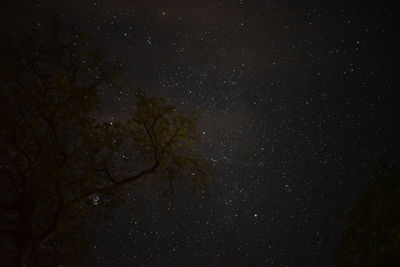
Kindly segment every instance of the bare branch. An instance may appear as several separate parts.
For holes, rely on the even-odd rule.
[[[65,208],[68,208],[76,204],[92,195],[97,194],[110,194],[112,191],[122,187],[128,184],[138,180],[147,175],[155,172],[161,163],[157,162],[150,168],[145,170],[144,170],[137,174],[126,178],[122,180],[117,182],[113,185],[100,188],[96,188],[80,195],[68,202],[65,206]]]
[[[34,238],[36,243],[39,244],[43,242],[49,238],[56,230],[58,226],[60,221],[60,217],[62,216],[65,211],[63,194],[60,189],[58,185],[57,184],[53,186],[55,187],[54,188],[58,198],[56,210],[55,210],[53,219],[51,223],[48,228]]]

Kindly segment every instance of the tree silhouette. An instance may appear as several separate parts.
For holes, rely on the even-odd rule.
[[[106,211],[127,200],[127,195],[136,181],[144,179],[165,180],[172,187],[173,180],[182,177],[189,177],[201,185],[206,181],[206,175],[194,147],[197,138],[194,115],[180,112],[163,100],[147,96],[139,92],[132,104],[135,108],[127,122],[102,122],[96,119],[96,112],[101,106],[101,91],[116,87],[114,66],[92,51],[90,44],[82,35],[61,34],[52,31],[46,35],[27,34],[19,39],[6,39],[1,43],[0,103],[0,246],[2,266],[56,266],[78,262],[80,256],[86,249],[85,239],[87,218],[97,214],[97,210]]]
[[[337,266],[400,266],[400,168],[394,166],[384,159],[379,159],[378,166],[375,172],[374,179],[356,207],[351,212],[348,219],[348,224],[337,250]]]

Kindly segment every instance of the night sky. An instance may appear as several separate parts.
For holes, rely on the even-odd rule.
[[[182,110],[196,110],[201,141],[199,147],[204,158],[214,166],[214,174],[208,186],[193,190],[193,185],[185,182],[176,185],[173,211],[167,211],[169,199],[159,189],[148,186],[138,188],[130,194],[135,208],[132,216],[127,207],[115,211],[114,218],[104,222],[93,221],[93,233],[90,239],[91,253],[84,261],[85,266],[334,266],[334,250],[345,226],[344,218],[361,194],[370,178],[376,156],[398,157],[400,148],[400,104],[398,91],[400,87],[400,36],[397,26],[400,14],[391,1],[336,1],[186,0],[114,0],[53,0],[41,1],[5,0],[0,7],[1,32],[17,33],[21,29],[41,29],[56,15],[65,26],[75,27],[90,36],[92,45],[112,62],[120,62],[124,88],[120,92],[104,93],[104,108],[98,116],[104,120],[123,120],[131,111],[136,88],[146,88],[151,95],[164,97]]]

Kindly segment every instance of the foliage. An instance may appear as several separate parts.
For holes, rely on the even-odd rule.
[[[101,107],[101,91],[116,87],[114,66],[92,51],[87,39],[79,35],[61,35],[54,31],[45,36],[28,34],[19,40],[3,40],[0,51],[2,60],[0,70],[0,211],[0,258],[3,263],[15,266],[55,266],[75,263],[86,248],[83,236],[87,233],[85,229],[87,218],[95,214],[94,210],[99,207],[106,211],[125,201],[131,187],[135,181],[152,178],[155,182],[165,178],[171,186],[174,179],[190,177],[198,184],[203,184],[206,178],[201,162],[195,151],[197,137],[193,114],[179,112],[165,101],[147,96],[141,92],[137,93],[134,111],[127,122],[99,122],[94,113]]]
[[[373,181],[357,206],[352,210],[348,219],[348,225],[343,236],[337,252],[337,266],[400,266],[400,169],[391,165],[386,160],[381,160],[380,162]]]

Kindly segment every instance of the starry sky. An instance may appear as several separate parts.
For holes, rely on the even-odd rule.
[[[61,22],[88,34],[95,49],[102,52],[111,62],[118,62],[123,72],[121,79],[124,87],[118,92],[104,94],[104,106],[100,116],[105,120],[118,120],[127,116],[132,109],[132,100],[137,87],[145,88],[153,95],[166,98],[180,109],[197,111],[199,133],[202,137],[199,148],[204,158],[214,166],[215,173],[208,186],[194,190],[190,184],[176,184],[173,211],[166,211],[168,201],[157,188],[140,187],[131,194],[135,209],[132,215],[125,207],[115,211],[114,218],[104,222],[93,221],[93,234],[90,240],[91,252],[83,261],[86,266],[334,266],[334,250],[344,226],[344,217],[357,200],[368,181],[377,156],[384,155],[395,158],[399,154],[400,134],[398,127],[400,121],[399,94],[400,35],[396,25],[400,17],[393,1],[355,1],[201,0],[117,0],[52,0],[42,1],[6,0],[0,8],[1,31],[15,33],[20,30],[44,27],[52,17],[57,16]]]

